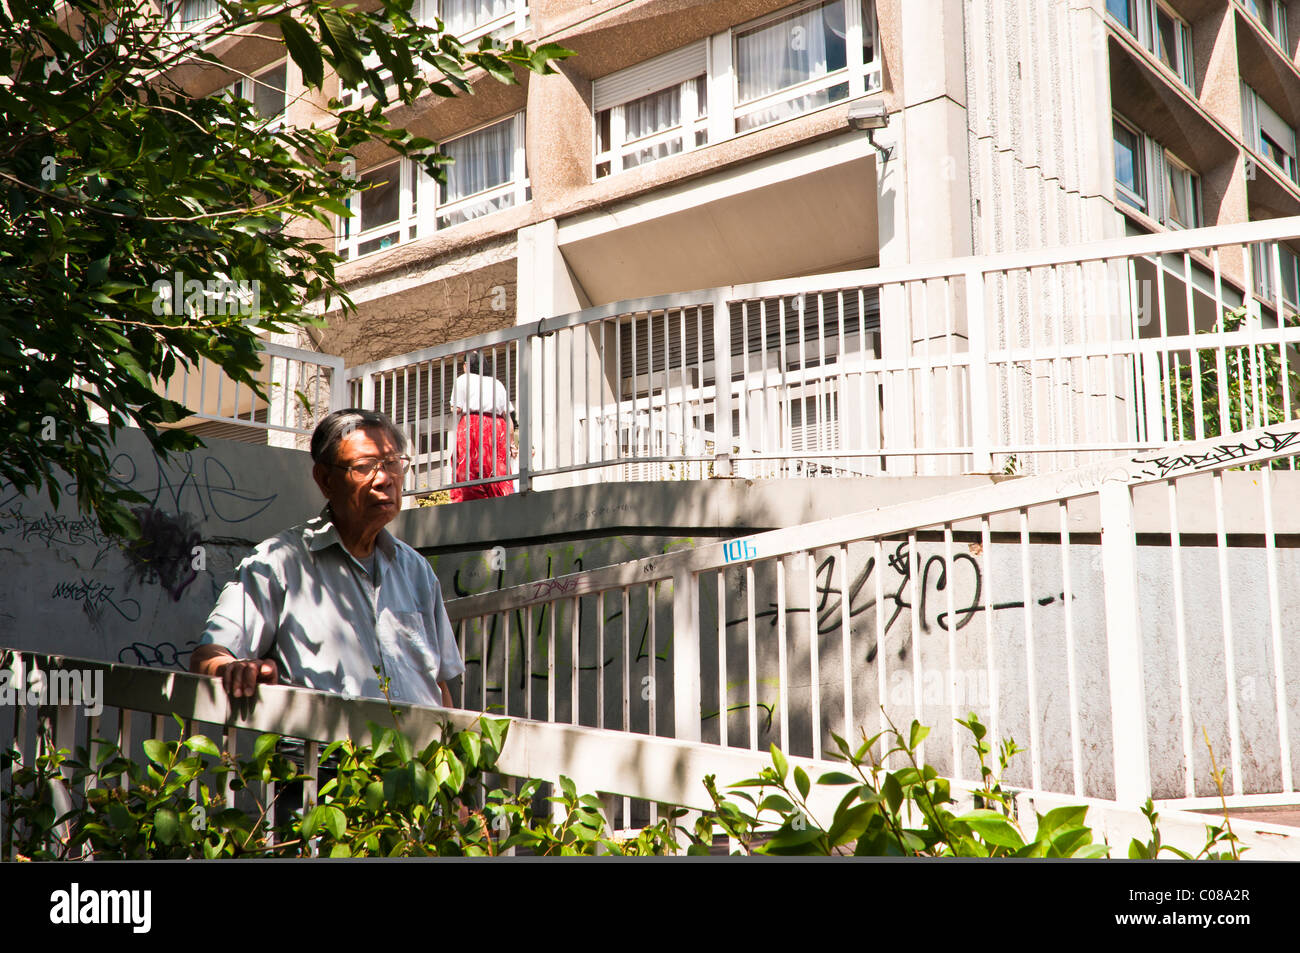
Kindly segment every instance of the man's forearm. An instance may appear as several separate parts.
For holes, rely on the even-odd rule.
[[[213,644],[205,644],[199,646],[191,653],[190,670],[195,673],[210,676],[218,676],[227,664],[236,659],[225,647]]]

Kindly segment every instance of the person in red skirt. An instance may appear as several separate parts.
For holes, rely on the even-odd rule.
[[[456,428],[455,481],[459,482],[509,474],[511,469],[509,462],[511,439],[510,418],[514,412],[505,386],[495,377],[482,373],[480,354],[472,353],[465,360],[464,372],[454,380],[450,403],[456,414]],[[452,502],[505,496],[514,492],[513,480],[504,479],[466,487],[454,487],[448,491]]]

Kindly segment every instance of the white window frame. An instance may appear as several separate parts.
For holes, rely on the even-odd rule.
[[[477,24],[468,31],[458,35],[448,26],[449,31],[456,35],[466,45],[482,37],[497,34],[502,39],[523,33],[530,25],[530,8],[527,0],[511,0],[511,8],[508,12],[493,19]],[[436,17],[446,23],[443,13],[443,0],[416,0],[421,10],[422,22],[428,24]]]
[[[390,221],[359,232],[361,192],[353,193],[345,203],[353,213],[352,218],[339,218],[336,245],[336,253],[348,261],[391,249],[448,228],[523,204],[532,198],[526,167],[524,113],[520,112],[476,127],[445,141],[443,147],[503,123],[513,123],[514,150],[511,180],[451,202],[440,203],[441,188],[416,159],[390,159],[366,169],[360,176],[353,171],[348,172],[355,180],[398,163],[400,171],[398,216]],[[392,244],[362,252],[360,247],[390,234],[397,233]],[[443,220],[453,216],[465,216],[461,221],[447,223]]]
[[[828,0],[806,0],[735,27],[714,37],[713,62],[726,65],[728,80],[725,86],[726,100],[714,96],[715,90],[721,95],[723,83],[710,83],[710,112],[718,116],[730,114],[725,138],[743,134],[866,95],[881,89],[881,59],[875,0],[830,0],[844,4],[845,19],[846,67],[796,84],[742,104],[739,98],[740,77],[733,65],[738,35],[813,8],[825,5]],[[745,118],[846,83],[849,89],[843,97],[737,131]],[[866,12],[870,14],[873,61],[864,63],[862,52]],[[725,44],[725,52],[718,48]]]
[[[1283,51],[1287,51],[1288,41],[1286,14],[1286,3],[1281,0],[1244,0],[1244,4],[1248,13],[1259,23],[1264,30],[1277,44]],[[1265,8],[1271,11],[1274,27],[1270,28],[1263,15],[1261,7]]]
[[[169,0],[170,9],[168,13],[167,20],[172,30],[182,32],[196,33],[201,32],[220,18],[222,9],[212,0],[213,12],[200,20],[192,21],[188,24],[182,22],[181,13],[185,0]]]
[[[1281,289],[1274,289],[1272,285],[1273,265],[1273,250],[1275,246],[1278,250],[1278,263],[1283,273],[1289,270],[1295,282],[1295,286],[1300,290],[1300,257],[1294,250],[1284,243],[1256,243],[1251,246],[1254,291],[1259,298],[1267,303],[1275,305],[1279,295],[1284,304],[1289,304],[1293,309],[1300,308],[1300,302],[1289,297],[1285,281],[1280,281]]]
[[[1119,180],[1117,169],[1114,177],[1117,199],[1123,201],[1142,212],[1149,214],[1151,209],[1150,194],[1151,171],[1147,160],[1146,137],[1132,124],[1115,114],[1113,118],[1114,124],[1122,127],[1136,138],[1133,159],[1136,188],[1131,188]]]
[[[1248,84],[1242,82],[1243,133],[1247,147],[1294,183],[1300,184],[1300,166],[1297,162],[1297,148],[1300,142],[1295,128],[1277,113]],[[1266,135],[1285,156],[1280,164],[1264,146],[1263,139]]]
[[[513,0],[513,8],[509,13],[476,26],[470,31],[457,36],[469,50],[475,49],[475,41],[485,36],[494,35],[499,40],[509,39],[525,31],[530,26],[530,8],[527,0]],[[368,87],[345,87],[340,80],[339,99],[345,108],[368,107],[376,101]],[[412,10],[418,24],[432,27],[441,17],[441,0],[415,0]],[[380,67],[380,60],[377,54],[371,53],[363,59],[364,68],[371,69]],[[416,62],[416,74],[428,79],[436,70],[421,62]],[[386,69],[383,74],[387,88],[391,91],[396,88],[389,73]]]
[[[248,76],[241,76],[233,82],[216,91],[215,97],[229,92],[255,105],[255,87],[265,75],[283,66],[285,70],[285,102],[280,112],[274,116],[263,118],[267,131],[276,131],[283,126],[288,107],[288,81],[289,77],[288,60],[284,58],[267,66]]]
[[[1183,86],[1194,92],[1195,88],[1192,31],[1190,24],[1168,4],[1160,0],[1126,0],[1131,24],[1122,23],[1106,6],[1106,15],[1119,26],[1135,38],[1161,65],[1172,72]],[[1171,66],[1165,63],[1160,54],[1159,43],[1158,16],[1162,13],[1173,21],[1175,26],[1175,63]]]
[[[593,85],[593,180],[624,171],[626,159],[635,153],[667,143],[678,143],[680,147],[672,156],[691,151],[709,143],[707,41],[703,41],[597,80]],[[635,140],[626,139],[626,108],[646,97],[659,95],[668,90],[676,90],[679,100],[679,122],[674,126]],[[610,139],[608,148],[600,150],[601,115],[610,113]],[[649,158],[626,168],[641,167],[671,156]],[[698,92],[703,89],[704,109],[700,105]],[[607,163],[608,171],[602,174],[601,166]]]
[[[429,182],[435,200],[429,203],[434,227],[447,228],[500,211],[519,206],[530,200],[531,190],[527,172],[525,148],[525,114],[521,111],[511,116],[478,126],[443,142],[442,150],[460,140],[505,123],[513,123],[514,144],[511,180],[445,204],[440,201],[441,187],[433,188],[437,183]],[[476,208],[508,198],[506,203],[498,208],[475,211]],[[461,222],[442,224],[442,219],[455,215],[466,216]]]
[[[1161,64],[1172,71],[1182,84],[1193,92],[1195,88],[1193,70],[1194,61],[1191,36],[1192,32],[1190,24],[1165,3],[1156,0],[1151,6],[1151,40],[1150,49]],[[1173,64],[1165,63],[1160,53],[1158,18],[1162,13],[1173,22],[1175,33]]]
[[[1118,114],[1113,115],[1114,122],[1135,137],[1136,145],[1134,159],[1135,175],[1140,176],[1140,192],[1132,190],[1115,176],[1116,199],[1133,207],[1166,228],[1175,229],[1199,227],[1203,220],[1201,198],[1201,176],[1194,169],[1133,124]],[[1170,167],[1187,175],[1188,207],[1192,221],[1188,224],[1179,223],[1169,215],[1168,208]]]

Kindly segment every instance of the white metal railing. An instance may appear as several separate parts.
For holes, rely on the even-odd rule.
[[[194,418],[299,437],[309,437],[320,419],[333,410],[342,408],[345,394],[343,359],[339,357],[271,342],[263,342],[264,364],[256,376],[269,398],[263,400],[246,384],[234,382],[216,367],[204,361],[196,367],[184,366],[167,381],[158,383],[159,394],[187,406]]]
[[[1103,459],[1110,454],[1226,434],[1296,415],[1293,372],[1300,363],[1300,320],[1283,298],[1281,243],[1300,239],[1300,217],[1120,239],[1071,247],[773,281],[613,303],[348,369],[353,401],[388,411],[423,448],[424,465],[407,486],[409,494],[454,484],[454,417],[446,403],[464,357],[477,352],[506,385],[519,412],[520,453],[510,475],[523,488],[607,479],[653,478],[652,463],[700,464],[697,441],[684,439],[645,449],[635,441],[596,440],[583,432],[588,420],[636,420],[660,410],[693,432],[712,433],[713,475],[947,474],[965,472],[1035,473]],[[1244,291],[1259,286],[1274,290],[1269,300]],[[1256,258],[1268,264],[1269,276],[1255,276]]]
[[[1297,799],[1293,766],[1300,666],[1283,636],[1294,606],[1300,517],[1281,503],[1300,488],[1291,466],[1300,446],[1300,420],[1222,438],[1134,453],[1073,470],[1027,478],[470,596],[447,603],[469,668],[461,688],[463,705],[509,714],[763,750],[769,742],[817,760],[830,748],[830,731],[851,738],[915,718],[933,727],[925,756],[947,776],[975,782],[979,772],[956,720],[974,710],[996,739],[1010,735],[1027,749],[1009,781],[1027,789],[1139,803],[1148,795],[1194,806],[1216,795],[1204,734],[1226,774],[1229,799]]]

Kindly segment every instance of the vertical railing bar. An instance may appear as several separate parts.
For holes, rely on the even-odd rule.
[[[983,613],[985,625],[986,663],[989,675],[990,697],[990,738],[1000,739],[1000,687],[996,665],[996,657],[993,622],[993,606],[991,594],[991,586],[984,586],[983,591]],[[989,515],[983,515],[981,519],[981,569],[984,579],[991,579],[991,531]]]
[[[647,587],[647,603],[649,646],[647,664],[649,679],[649,735],[658,736],[657,715],[657,632],[658,581],[653,581]]]
[[[954,591],[956,586],[952,523],[944,523],[944,552],[946,580],[946,623],[942,627],[947,630],[948,655],[949,711],[948,725],[952,746],[952,774],[954,778],[962,777],[961,764],[961,740],[954,726],[962,712],[962,705],[959,696],[969,682],[963,677],[959,678],[956,644],[956,623]]]
[[[777,593],[778,647],[778,669],[780,708],[780,744],[783,751],[789,751],[789,676],[788,667],[786,601],[785,557],[780,555],[776,561]]]
[[[1239,715],[1237,705],[1235,667],[1235,650],[1230,605],[1230,581],[1228,576],[1227,549],[1223,491],[1223,470],[1215,470],[1213,474],[1214,501],[1216,518],[1216,537],[1221,598],[1223,610],[1224,662],[1224,673],[1226,681],[1230,739],[1230,759],[1232,774],[1232,789],[1234,794],[1241,794],[1243,790]]]
[[[507,610],[501,613],[503,633],[503,665],[502,688],[502,715],[508,717],[510,712],[511,678],[511,623],[512,613]]]
[[[843,713],[842,736],[848,744],[852,744],[853,706],[852,681],[851,597],[849,587],[848,546],[842,543],[839,550],[840,562],[840,607],[842,643],[841,645],[843,693]]]
[[[1176,481],[1168,480],[1166,486],[1170,525],[1171,572],[1173,587],[1176,656],[1178,669],[1182,750],[1184,766],[1184,792],[1186,797],[1193,797],[1195,793],[1193,736],[1187,652],[1187,639],[1180,527],[1178,513]]]
[[[755,751],[758,747],[758,712],[755,615],[755,576],[753,562],[745,562],[747,608],[748,695],[750,748]]]
[[[573,598],[573,617],[571,625],[571,682],[570,701],[571,707],[570,722],[575,725],[581,725],[580,712],[580,664],[581,660],[580,635],[580,627],[581,597],[576,594]]]
[[[621,588],[622,604],[622,656],[623,660],[622,681],[622,730],[630,731],[630,594],[628,585]]]
[[[1025,643],[1031,755],[1032,785],[1035,790],[1041,790],[1041,775],[1042,753],[1039,738],[1037,685],[1036,680],[1035,648],[1032,607],[1033,603],[1031,578],[1031,566],[1027,506],[1019,510],[1022,587],[1024,603]]]
[[[533,703],[533,643],[535,636],[533,625],[533,606],[525,606],[524,622],[526,629],[521,633],[524,651],[524,687],[525,717],[532,719]]]
[[[922,426],[926,448],[934,449],[937,443],[932,390],[934,383],[935,368],[932,338],[929,325],[929,280],[920,278],[922,328],[924,368],[921,372]],[[935,472],[935,456],[927,455],[925,463],[925,473]]]
[[[595,594],[596,601],[597,658],[596,673],[597,709],[597,727],[601,729],[605,727],[605,646],[604,615],[605,591],[599,591]]]
[[[1231,408],[1227,388],[1227,376],[1226,351],[1222,336],[1226,329],[1224,319],[1225,315],[1222,284],[1222,273],[1220,263],[1220,251],[1217,246],[1212,251],[1215,297],[1215,318],[1214,329],[1217,340],[1217,346],[1215,350],[1215,359],[1219,399],[1219,436],[1231,431]]]
[[[878,732],[884,732],[888,726],[888,719],[885,703],[888,698],[887,667],[887,653],[884,642],[885,638],[884,607],[884,590],[883,579],[885,568],[882,541],[877,537],[873,542],[873,563],[871,575],[874,581],[875,625],[875,659],[877,671],[877,698],[879,703]]]
[[[1197,441],[1205,439],[1200,351],[1193,343],[1189,355],[1191,382],[1192,386],[1194,437]],[[1184,268],[1183,278],[1186,291],[1186,305],[1188,317],[1188,334],[1194,341],[1197,330],[1195,324],[1194,297],[1190,252],[1184,252],[1183,258]],[[1217,271],[1217,255],[1213,264]]]
[[[1065,628],[1065,644],[1069,705],[1074,794],[1079,797],[1084,796],[1082,742],[1080,722],[1080,703],[1075,656],[1075,639],[1073,605],[1074,600],[1070,553],[1070,535],[1067,502],[1063,499],[1058,502],[1062,563],[1062,597]]]
[[[547,721],[553,724],[556,720],[555,706],[556,702],[555,662],[556,646],[556,631],[558,611],[558,602],[549,602],[544,604],[543,609],[549,608],[548,644],[547,653]]]
[[[963,443],[963,431],[966,413],[959,411],[954,386],[958,365],[956,361],[957,348],[955,320],[953,309],[953,298],[951,277],[941,278],[947,346],[945,369],[945,394],[949,417],[949,426],[957,428],[949,430],[948,445]],[[945,471],[952,473],[958,458],[950,455]],[[956,415],[955,424],[952,415]]]
[[[806,554],[806,568],[808,575],[810,695],[810,711],[812,735],[812,757],[819,760],[821,756],[822,734],[820,695],[821,689],[819,673],[819,630],[817,588],[817,572],[815,554],[810,548]]]
[[[914,528],[908,534],[908,591],[910,606],[910,635],[909,654],[911,654],[913,718],[924,723],[923,708],[924,698],[923,694],[924,674],[919,635],[922,631],[920,611],[920,593],[917,581],[921,579],[921,562],[917,532]],[[918,763],[923,763],[925,747],[923,743],[917,747],[916,756]]]
[[[1272,464],[1265,464],[1258,473],[1258,481],[1261,487],[1269,597],[1271,646],[1274,663],[1274,691],[1277,714],[1280,755],[1281,790],[1286,791],[1294,790],[1289,732],[1284,646],[1282,632],[1276,541],[1272,501]],[[1284,365],[1283,376],[1287,372]]]
[[[727,626],[725,574],[723,569],[719,567],[716,578],[718,657],[718,670],[719,744],[724,747],[728,746],[728,671],[726,646]]]
[[[487,699],[488,693],[489,669],[490,662],[489,657],[489,616],[479,616],[481,656],[480,675],[481,680],[480,697],[480,711],[485,712],[489,709]]]
[[[1158,353],[1165,421],[1164,432],[1162,439],[1175,440],[1174,429],[1171,423],[1174,413],[1174,401],[1171,393],[1169,364],[1171,355],[1168,349],[1168,321],[1162,256],[1157,256],[1155,263],[1155,279],[1157,302],[1160,320],[1160,336],[1161,346]]]

